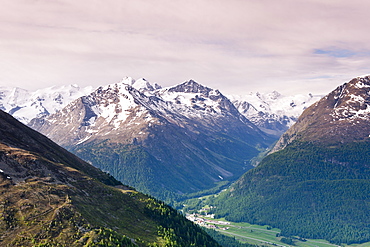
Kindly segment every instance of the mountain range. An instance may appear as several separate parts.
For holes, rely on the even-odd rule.
[[[111,174],[124,183],[162,199],[219,187],[237,179],[247,170],[252,168],[252,159],[271,145],[276,138],[263,132],[238,111],[228,98],[218,91],[204,86],[192,80],[167,88],[151,84],[144,79],[136,81],[131,78],[126,78],[120,82],[100,87],[88,95],[77,99],[61,110],[46,117],[33,119],[29,125],[95,166]]]
[[[295,123],[301,113],[309,106],[320,99],[323,95],[302,94],[290,95],[289,96],[283,95],[276,91],[269,93],[251,93],[240,95],[225,95],[232,102],[239,112],[263,131],[268,134],[279,136]],[[19,88],[5,87],[0,87],[0,109],[10,114],[23,123],[27,124],[34,118],[39,118],[47,116],[60,110],[77,98],[88,95],[95,90],[92,86],[81,88],[75,84],[57,87],[57,86],[31,91]],[[141,92],[150,92],[162,88],[161,86],[155,83],[151,83],[143,78],[137,80],[127,77],[122,80]]]
[[[44,136],[22,124],[8,114],[0,110],[0,210],[1,214],[0,225],[0,238],[1,246],[173,246],[220,246],[211,238],[203,231],[174,210],[162,202],[142,194],[116,180],[111,176],[88,164],[59,146]]]
[[[325,239],[337,244],[344,243],[348,244],[366,242],[370,241],[370,157],[369,153],[370,145],[369,131],[370,121],[370,76],[356,78],[340,86],[304,111],[295,124],[285,133],[281,137],[270,154],[264,158],[256,168],[247,172],[229,189],[214,200],[216,215],[234,221],[243,221],[260,224],[266,224],[280,228],[284,236],[299,236],[303,238]]]
[[[336,244],[370,242],[370,179],[369,153],[370,111],[370,76],[362,76],[341,85],[325,96],[301,95],[285,97],[276,92],[268,94],[252,94],[241,96],[224,96],[221,92],[204,86],[192,80],[170,87],[165,88],[142,79],[126,78],[120,82],[100,87],[72,100],[64,96],[63,106],[58,109],[38,112],[33,119],[21,116],[22,111],[37,104],[22,103],[23,107],[3,102],[12,102],[9,91],[0,93],[1,107],[16,115],[34,129],[41,132],[85,160],[108,173],[103,173],[80,160],[69,163],[68,167],[79,170],[106,185],[124,186],[111,175],[122,182],[161,199],[176,199],[215,192],[234,182],[230,188],[207,201],[216,217],[223,217],[232,221],[242,221],[280,228],[284,236],[291,237],[325,239]],[[17,182],[32,181],[33,168],[24,173],[21,168],[11,174],[6,164],[2,172],[6,187],[13,184],[10,178]],[[71,184],[66,177],[51,172],[54,168],[42,168],[35,171],[42,174],[42,181]],[[30,152],[43,152],[42,159],[49,159],[56,163],[69,162],[71,158],[66,158],[49,149],[48,144]],[[18,146],[8,141],[24,140],[23,149],[35,146],[38,142],[26,142],[33,139],[26,135],[3,132],[11,148]],[[7,211],[3,226],[8,229],[20,219],[12,220],[21,213],[11,213],[17,210],[13,208]],[[142,199],[157,208],[166,207],[166,212],[173,212],[157,200]],[[137,197],[148,198],[126,186],[123,193],[136,193]],[[270,153],[259,162],[257,156],[266,152]],[[77,206],[83,200],[79,197],[75,197]],[[81,193],[94,193],[83,188]],[[271,151],[270,145],[279,139]],[[97,227],[92,229],[101,229],[105,235],[106,229]],[[40,143],[51,143],[43,138]],[[9,123],[4,129],[12,129]],[[114,237],[122,233],[113,232]],[[57,97],[49,97],[54,102]],[[4,114],[4,119],[11,118]],[[61,149],[53,146],[52,150]],[[80,238],[84,233],[78,232]],[[166,241],[164,233],[162,241]]]

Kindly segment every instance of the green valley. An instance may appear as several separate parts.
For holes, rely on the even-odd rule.
[[[215,219],[211,217],[200,214],[192,215],[188,215],[188,218],[197,218],[194,221],[205,227],[207,232],[212,236],[212,231],[216,231],[221,234],[231,237],[238,241],[238,242],[256,246],[287,246],[310,247],[337,247],[338,245],[323,239],[309,239],[301,238],[296,236],[288,237],[281,236],[281,230],[277,228],[273,228],[267,225],[257,225],[244,222],[234,222],[228,221],[224,218]],[[366,247],[370,246],[370,242],[359,244],[353,244],[349,245],[343,244],[339,246],[356,247]]]

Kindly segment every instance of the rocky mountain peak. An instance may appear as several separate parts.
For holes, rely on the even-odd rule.
[[[285,133],[281,137],[274,149],[274,151],[280,150],[293,141],[297,139],[313,142],[324,142],[331,143],[357,141],[365,140],[369,138],[370,130],[370,76],[356,77],[350,81],[339,86],[334,90],[319,101],[312,105],[304,111],[295,124]]]
[[[364,77],[359,77],[352,80],[351,81],[340,86],[330,94],[326,97],[331,104],[333,109],[331,114],[332,118],[332,121],[348,121],[353,122],[361,119],[364,120],[369,120],[370,110],[369,104],[370,102],[370,79],[369,75]]]
[[[173,87],[168,90],[170,92],[174,92],[193,93],[200,93],[204,94],[208,96],[209,92],[213,90],[200,84],[193,80],[190,80],[183,83]]]
[[[156,91],[156,95],[165,101],[171,104],[172,107],[183,114],[192,119],[197,118],[206,118],[220,116],[233,116],[245,122],[250,122],[245,117],[241,115],[229,99],[222,94],[219,90],[215,90],[202,85],[192,80],[190,80],[176,86]]]

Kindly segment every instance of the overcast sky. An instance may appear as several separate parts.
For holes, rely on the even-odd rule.
[[[276,90],[285,94],[298,93],[327,93],[340,84],[360,75],[370,74],[370,1],[359,0],[188,0],[52,0],[0,0],[0,86],[15,86],[32,90],[50,86],[71,84],[99,86],[117,82],[126,75],[137,79],[143,77],[164,86],[174,85],[192,78],[204,85],[220,90],[226,94],[244,94],[254,91],[268,92]]]

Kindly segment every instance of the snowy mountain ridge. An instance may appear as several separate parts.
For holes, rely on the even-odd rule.
[[[81,89],[78,85],[74,84],[75,85],[55,86],[34,91],[30,91],[20,88],[4,87],[0,87],[0,109],[12,115],[20,121],[26,124],[33,118],[47,116],[56,112],[64,107],[72,101],[93,91],[93,87],[89,86]]]
[[[274,92],[262,94],[258,92],[244,95],[228,95],[228,97],[242,114],[253,123],[259,127],[263,131],[270,134],[279,135],[283,133],[296,122],[301,113],[312,104],[321,99],[324,95],[300,94],[287,96],[283,95],[276,91],[272,91]]]
[[[321,95],[303,94],[288,96],[282,95],[276,91],[269,93],[251,93],[243,95],[221,95],[219,91],[201,85],[190,79],[186,85],[181,84],[163,88],[156,83],[152,83],[143,78],[135,79],[126,77],[116,83],[101,87],[103,91],[109,88],[117,92],[122,91],[122,97],[130,97],[119,99],[121,109],[115,107],[109,99],[105,99],[105,106],[92,108],[95,117],[99,115],[115,122],[118,128],[118,122],[127,118],[131,106],[135,105],[135,100],[129,95],[140,94],[146,97],[136,97],[151,103],[145,105],[155,108],[164,115],[177,112],[190,118],[208,116],[198,113],[203,112],[212,115],[235,109],[225,102],[231,101],[240,113],[266,133],[279,136],[293,125],[303,110],[321,98]],[[28,124],[33,118],[39,118],[47,116],[60,110],[77,98],[88,95],[93,91],[93,87],[80,88],[76,85],[66,85],[68,86],[50,87],[31,92],[20,88],[0,87],[0,108],[24,123]],[[85,122],[87,126],[93,124],[94,117]],[[171,120],[177,121],[176,114],[172,114]]]
[[[370,92],[370,76],[364,76],[362,77],[358,77],[353,80],[353,83],[347,83],[342,85],[339,90],[340,90],[339,95],[334,97],[335,101],[336,100],[333,111],[330,115],[332,118],[331,122],[340,121],[344,121],[344,120],[356,123],[360,120],[368,120],[370,116],[369,98]],[[345,100],[346,104],[342,104]]]

